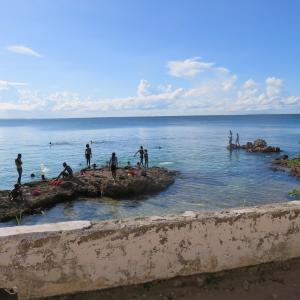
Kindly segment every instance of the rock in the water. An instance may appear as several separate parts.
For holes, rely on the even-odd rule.
[[[0,221],[11,219],[22,214],[29,214],[34,213],[42,209],[48,208],[53,206],[57,203],[75,200],[80,197],[83,198],[96,197],[100,198],[104,196],[117,199],[139,198],[144,196],[161,192],[174,182],[178,172],[169,170],[164,168],[153,167],[145,171],[139,170],[134,170],[131,172],[124,168],[117,169],[117,177],[116,182],[112,177],[110,170],[108,168],[84,170],[80,173],[76,173],[72,179],[63,179],[59,185],[54,185],[49,181],[31,182],[22,186],[22,190],[24,201],[13,201],[8,198],[9,191],[0,191]],[[39,193],[35,193],[36,189]]]
[[[265,140],[261,139],[258,139],[254,141],[253,146],[255,148],[263,148],[267,147],[267,144]]]
[[[243,149],[249,152],[253,152],[270,153],[274,153],[279,152],[281,151],[279,147],[269,146],[265,140],[261,139],[258,139],[253,142],[248,142],[244,145],[240,146],[235,144],[233,144],[227,147],[229,150],[242,149]]]

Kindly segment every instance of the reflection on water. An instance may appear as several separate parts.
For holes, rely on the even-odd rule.
[[[279,146],[289,154],[297,154],[299,149],[300,116],[249,116],[223,117],[214,117],[134,118],[88,119],[50,121],[52,120],[18,120],[0,121],[0,188],[11,188],[17,178],[13,159],[19,151],[23,154],[24,172],[24,180],[30,181],[30,174],[34,173],[39,177],[43,172],[49,177],[56,176],[61,169],[62,162],[66,161],[77,170],[85,165],[84,152],[85,144],[92,140],[93,162],[100,165],[106,163],[112,151],[116,152],[122,165],[129,161],[134,165],[139,158],[132,157],[141,144],[148,149],[151,164],[178,170],[181,172],[174,185],[160,194],[141,200],[83,199],[77,202],[60,204],[42,214],[24,217],[23,224],[31,224],[81,219],[96,220],[142,215],[158,215],[189,210],[208,210],[289,200],[288,192],[299,185],[299,181],[285,173],[272,171],[269,164],[275,155],[251,154],[244,151],[228,151],[226,147],[229,128],[235,134],[239,131],[241,144],[259,137],[267,139],[270,144]],[[12,221],[6,224],[16,224]],[[53,145],[49,146],[50,140]]]

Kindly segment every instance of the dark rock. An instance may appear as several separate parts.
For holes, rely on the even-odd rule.
[[[243,149],[249,152],[271,153],[281,152],[279,151],[281,151],[279,147],[269,146],[267,144],[265,140],[261,139],[258,139],[253,142],[247,142],[247,144],[240,146],[233,144],[232,145],[227,147],[229,150],[242,149]]]
[[[154,167],[147,169],[147,176],[141,176],[142,170],[135,170],[134,176],[124,168],[117,169],[117,177],[116,182],[112,177],[110,170],[108,168],[83,170],[85,172],[75,173],[74,178],[63,179],[60,185],[56,186],[52,185],[50,181],[31,182],[22,186],[22,191],[24,198],[24,202],[16,201],[10,201],[8,195],[10,191],[0,191],[0,221],[12,219],[21,214],[32,214],[42,209],[49,208],[60,202],[71,201],[75,200],[81,197],[89,198],[90,197],[100,197],[105,196],[118,199],[139,198],[148,195],[158,193],[164,190],[173,183],[178,172],[163,168]],[[38,196],[33,196],[32,190],[37,189],[41,192]]]
[[[253,146],[255,148],[263,148],[267,147],[267,144],[265,140],[261,139],[258,139],[254,141]]]
[[[70,189],[74,188],[74,184],[70,181],[65,181],[67,182],[63,182],[60,186],[61,188],[66,189]]]

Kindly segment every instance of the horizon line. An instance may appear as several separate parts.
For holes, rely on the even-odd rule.
[[[190,117],[227,117],[258,116],[275,116],[286,115],[295,116],[300,115],[300,113],[257,113],[255,114],[222,114],[200,115],[169,115],[141,116],[110,116],[88,117],[60,117],[46,118],[48,117],[42,118],[0,118],[0,121],[17,120],[59,120],[78,119],[105,119],[130,118],[134,119],[135,118],[163,118]]]

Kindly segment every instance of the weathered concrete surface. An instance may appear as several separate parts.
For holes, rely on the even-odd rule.
[[[214,272],[292,258],[300,256],[300,202],[294,201],[289,203],[214,212],[200,213],[187,212],[181,215],[170,215],[162,217],[152,217],[100,222],[91,224],[81,224],[82,228],[62,230],[62,223],[57,230],[39,232],[39,226],[32,226],[32,232],[20,233],[21,227],[17,227],[18,233],[0,237],[0,287],[17,289],[20,299],[33,299],[41,297],[114,287],[200,273]]]
[[[136,176],[131,176],[130,171],[124,168],[117,169],[117,177],[116,181],[112,178],[111,173],[108,168],[94,169],[87,170],[83,173],[76,173],[73,179],[64,179],[59,186],[52,185],[50,181],[41,181],[29,183],[22,186],[24,201],[16,200],[10,200],[8,196],[9,191],[0,191],[0,221],[9,220],[24,214],[31,214],[38,213],[42,210],[52,207],[56,204],[62,202],[75,200],[81,197],[88,198],[105,196],[116,199],[132,198],[136,198],[157,193],[164,190],[173,183],[178,172],[169,170],[165,168],[154,167],[144,170],[134,170]],[[39,195],[34,196],[34,193],[38,188]],[[143,171],[145,176],[141,175]]]
[[[199,274],[190,276],[178,277],[166,280],[161,280],[153,282],[110,289],[94,291],[69,295],[49,297],[40,299],[41,300],[135,300],[228,300],[300,300],[300,258],[295,258],[281,262],[274,262],[257,266],[253,266],[214,273]],[[1,300],[11,300],[9,299],[3,299],[0,297]]]

